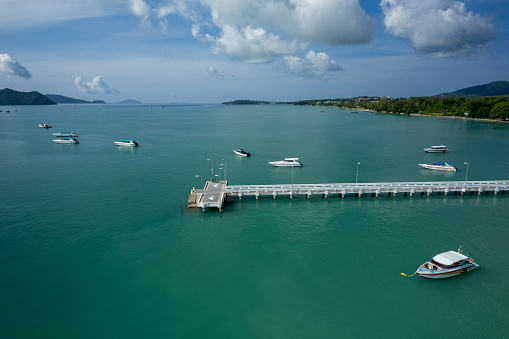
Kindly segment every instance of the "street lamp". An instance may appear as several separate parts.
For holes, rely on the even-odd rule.
[[[225,165],[224,170],[224,180],[227,181],[227,160],[223,158],[222,160],[223,160]]]
[[[356,180],[356,185],[358,181],[358,170],[360,162],[358,162],[357,165]]]
[[[464,162],[465,165],[467,165],[467,167],[465,179],[465,184],[466,184],[468,176],[469,164],[470,163]]]
[[[194,177],[200,177],[201,183],[201,187],[203,187],[203,180],[201,175],[197,175]]]
[[[294,166],[291,166],[292,170],[292,184],[291,189],[292,195],[293,197],[293,184],[294,180],[293,171]]]
[[[207,161],[211,161],[211,178],[212,180],[214,176],[213,171],[213,160],[209,159],[207,159]]]

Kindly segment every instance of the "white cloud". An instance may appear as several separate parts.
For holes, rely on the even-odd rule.
[[[363,44],[373,40],[373,22],[360,6],[358,0],[188,0],[172,0],[159,7],[157,16],[160,21],[168,15],[175,13],[193,22],[192,33],[197,40],[211,42],[213,53],[226,55],[232,59],[252,63],[270,62],[280,56],[297,54],[297,41],[302,46],[312,43],[325,43],[331,45]],[[160,23],[164,31],[166,24]],[[139,2],[144,0],[130,0]]]
[[[219,77],[223,77],[223,75],[219,73],[218,72],[213,66],[208,66],[207,69],[207,71],[210,75]]]
[[[213,54],[227,54],[231,59],[252,63],[263,63],[270,62],[275,58],[284,55],[293,54],[297,52],[296,41],[290,42],[280,39],[280,37],[267,32],[262,28],[258,28],[254,29],[249,26],[244,27],[240,31],[235,27],[227,25],[222,28],[221,36],[217,38],[207,35],[207,39],[215,45],[213,49]]]
[[[151,12],[151,10],[150,6],[146,4],[144,0],[129,0],[129,9],[133,14],[141,19],[141,21],[140,26],[144,27],[148,25],[149,25],[149,16]]]
[[[360,6],[358,0],[199,0],[203,5],[209,7],[211,16],[215,25],[219,27],[230,25],[260,27],[275,34],[283,35],[290,40],[297,39],[312,43],[326,43],[332,45],[367,43],[373,38],[373,24],[371,20]]]
[[[0,72],[4,72],[20,77],[27,79],[31,78],[31,73],[28,71],[29,70],[14,60],[7,54],[0,54]]]
[[[90,82],[84,82],[81,80],[81,76],[77,76],[74,82],[75,86],[84,92],[90,94],[118,94],[119,92],[118,90],[112,89],[109,86],[103,79],[102,76],[97,76]]]
[[[485,18],[466,10],[464,2],[450,0],[428,0],[424,1],[404,0],[382,0],[380,4],[384,14],[384,22],[387,31],[399,37],[410,41],[415,49],[423,53],[432,53],[438,56],[457,56],[474,52],[481,46],[494,39],[496,35],[493,25]]]
[[[312,50],[307,53],[305,60],[295,56],[285,56],[282,60],[283,65],[290,70],[292,74],[304,77],[319,77],[324,79],[328,79],[335,72],[343,70],[338,64],[325,53],[316,53]]]

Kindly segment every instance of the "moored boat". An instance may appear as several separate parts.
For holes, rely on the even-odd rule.
[[[293,167],[298,166],[303,166],[303,165],[299,160],[299,158],[285,158],[284,160],[278,161],[269,162],[270,165],[278,167],[284,167],[289,166]]]
[[[78,134],[74,132],[56,132],[58,133],[54,133],[51,135],[58,137],[78,137]]]
[[[246,157],[251,155],[250,153],[241,148],[240,149],[234,150],[233,151],[235,154]]]
[[[61,138],[59,139],[54,139],[53,141],[54,143],[67,144],[79,144],[79,141],[77,139],[73,138]]]
[[[136,147],[140,145],[134,140],[121,140],[119,141],[115,141],[114,144],[116,144],[118,146],[125,146]]]
[[[419,166],[423,167],[423,168],[436,170],[447,171],[457,171],[457,167],[456,169],[451,163],[438,162],[436,162],[432,164],[419,164]]]
[[[43,128],[51,128],[53,127],[49,125],[44,123],[42,123],[38,125],[38,127]]]
[[[444,145],[439,145],[435,146],[431,146],[428,148],[424,148],[424,151],[428,153],[444,153],[449,151],[449,149]]]
[[[450,251],[439,254],[433,257],[433,259],[423,264],[417,269],[416,274],[424,278],[433,279],[438,279],[447,278],[462,274],[472,270],[480,266],[473,259],[464,255],[459,251]]]

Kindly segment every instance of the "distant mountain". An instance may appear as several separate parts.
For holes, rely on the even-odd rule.
[[[64,96],[55,94],[46,94],[46,96],[58,104],[70,104],[75,103],[73,104],[88,103],[99,103],[104,104],[105,102],[101,100],[89,101],[84,100],[80,99],[76,99],[69,97]]]
[[[17,91],[7,88],[0,90],[0,105],[52,105],[57,104],[47,97],[40,93],[35,91],[29,92],[21,92]]]
[[[457,97],[471,97],[494,96],[500,96],[509,95],[509,82],[505,81],[496,81],[487,84],[470,87],[462,89],[452,92],[435,95],[435,97],[448,97],[452,98]]]
[[[117,104],[142,104],[142,102],[135,100],[131,99],[127,99],[116,103]]]

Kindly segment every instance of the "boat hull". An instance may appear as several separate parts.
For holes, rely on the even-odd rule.
[[[431,270],[427,269],[422,266],[416,271],[417,275],[423,278],[430,279],[441,279],[448,278],[463,274],[472,270],[480,266],[474,262],[454,268],[450,269],[445,269],[438,271]]]
[[[442,150],[430,149],[425,149],[423,150],[427,153],[444,153],[450,151],[447,149]]]
[[[419,164],[420,167],[427,169],[443,171],[457,171],[457,169],[455,167],[451,166],[439,166],[427,164]]]
[[[115,141],[114,144],[118,146],[136,147],[139,146],[137,142],[133,141]]]
[[[270,165],[277,167],[299,167],[303,166],[302,164],[298,163],[289,163],[273,162],[269,162]]]
[[[55,143],[62,144],[79,144],[79,141],[76,139],[56,139],[52,141]]]
[[[246,152],[241,152],[237,150],[233,150],[234,153],[240,156],[242,156],[246,157],[250,156],[250,153]]]

